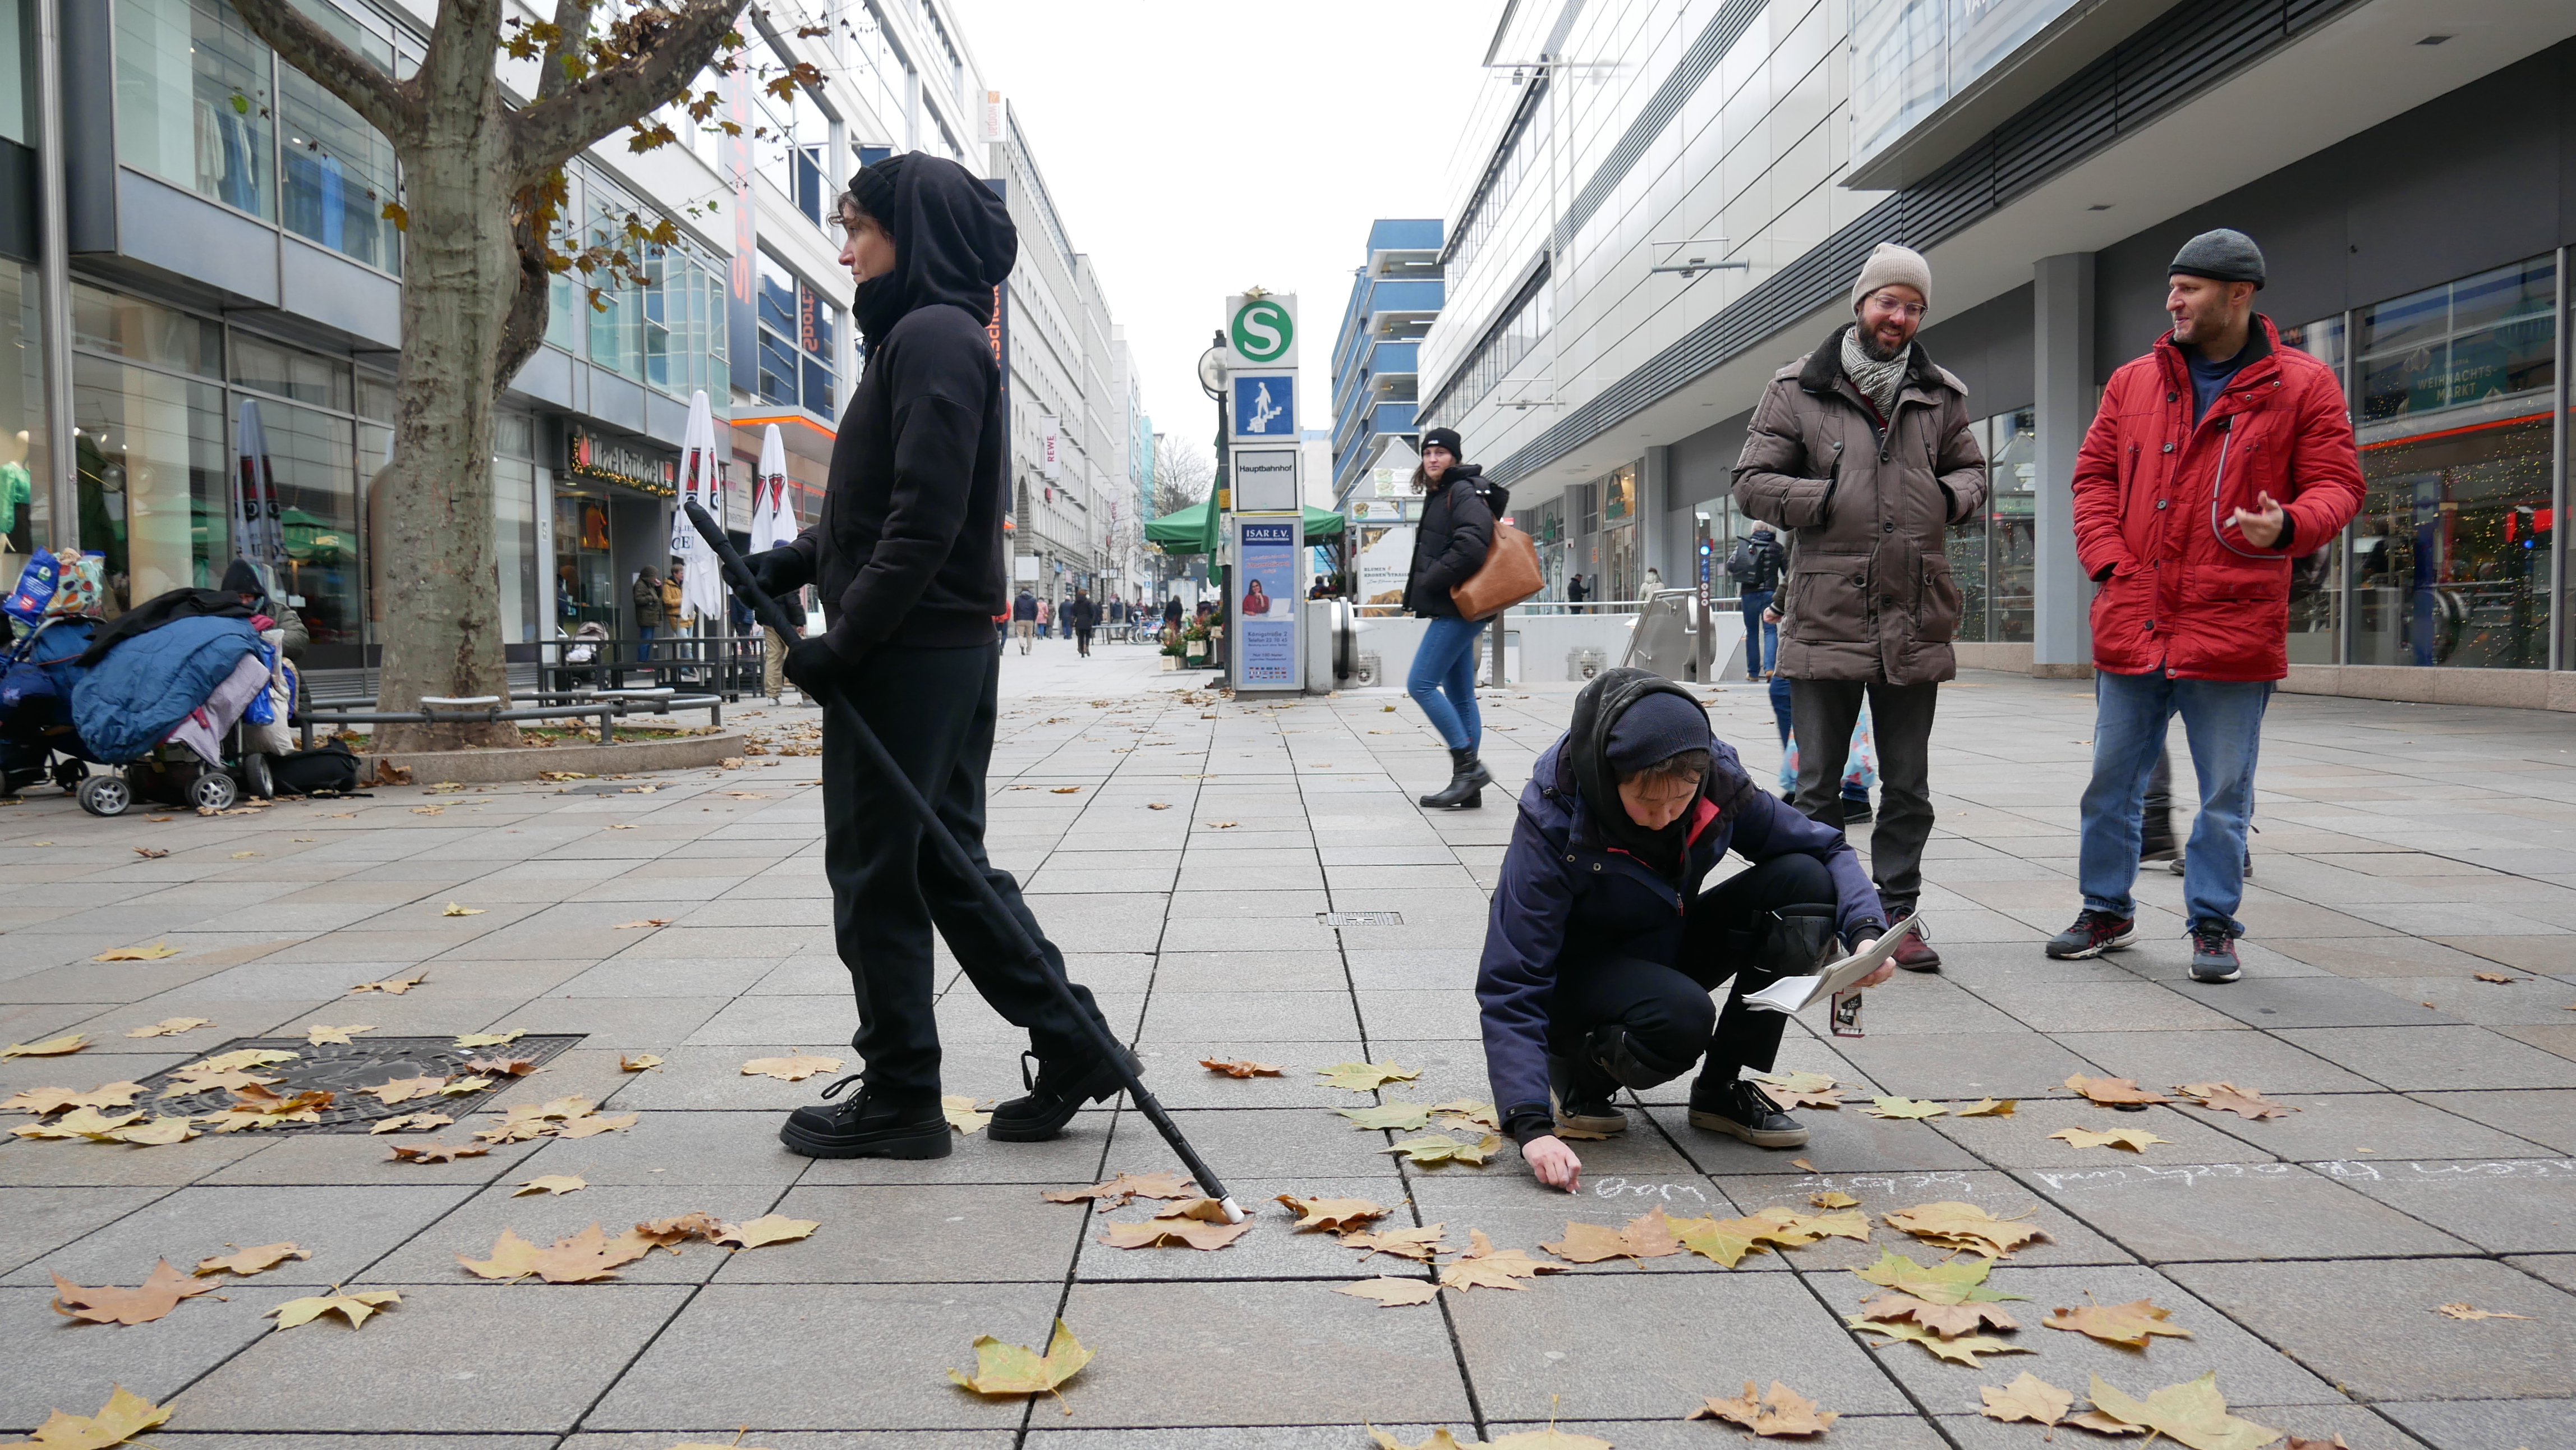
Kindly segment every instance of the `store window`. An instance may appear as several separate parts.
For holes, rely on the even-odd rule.
[[[1988,419],[1988,532],[1990,595],[1990,639],[2011,642],[2030,642],[2033,638],[2036,478],[2036,410],[2024,408]]]
[[[7,556],[22,556],[51,544],[49,488],[50,464],[46,446],[39,277],[33,266],[0,258],[0,531]],[[20,565],[17,557],[0,558],[1,585],[13,585]]]
[[[2339,664],[2339,642],[2346,606],[2345,577],[2346,534],[2338,534],[2334,540],[2320,542],[2323,556],[2314,572],[2297,576],[2302,582],[2293,589],[2288,615],[2287,660],[2297,664]],[[2349,353],[2345,320],[2341,314],[2279,330],[2283,346],[2309,354],[2333,369],[2340,384],[2349,388]]]
[[[555,620],[562,632],[577,633],[582,624],[596,622],[615,635],[620,627],[619,595],[615,583],[610,506],[604,487],[583,487],[560,482],[553,496],[556,569]]]
[[[232,341],[230,379],[236,385],[337,412],[351,412],[354,406],[354,377],[349,364],[237,332]]]
[[[509,644],[535,641],[544,618],[538,607],[537,502],[532,420],[524,414],[502,413],[495,420],[495,456],[493,464],[496,560],[501,638]]]
[[[352,667],[362,662],[362,602],[354,429],[350,419],[287,403],[259,398],[260,421],[276,486],[286,557],[284,586],[303,618],[314,647],[307,660],[316,667]]]
[[[288,230],[373,267],[400,274],[402,234],[382,213],[401,193],[392,145],[346,104],[292,66],[279,67],[283,220]],[[364,27],[333,6],[315,0],[297,7],[388,75],[396,72],[396,58],[390,39]]]
[[[759,320],[758,393],[764,403],[802,408],[828,422],[836,418],[837,379],[834,369],[834,345],[839,326],[839,310],[819,293],[764,252],[758,257]]]
[[[220,562],[230,558],[229,473],[224,391],[215,385],[83,354],[74,360],[74,402],[81,537],[84,549],[102,554],[111,614],[174,588],[210,588],[220,580]]]
[[[1598,578],[1591,580],[1591,597],[1601,600],[1626,601],[1637,599],[1641,580],[1638,561],[1636,509],[1637,469],[1631,464],[1603,478],[1597,486],[1601,540]]]
[[[218,323],[75,281],[72,288],[73,343],[76,347],[104,352],[130,362],[221,380],[222,330]]]
[[[2543,255],[2366,308],[2359,312],[2355,338],[2361,393],[2360,445],[2367,494],[2352,533],[2353,664],[2533,668],[2546,666],[2552,513],[2550,396],[2555,380],[2556,267]]]
[[[1945,534],[1945,548],[1953,578],[1962,598],[1961,618],[1954,638],[1963,642],[1980,642],[1988,640],[1991,588],[1987,555],[1987,510],[1979,511],[1964,521],[1950,525]],[[1981,453],[1991,459],[1992,419],[1982,419],[1971,422],[1969,430]],[[1993,475],[1989,473],[1990,489]]]
[[[262,219],[277,219],[273,170],[275,103],[271,90],[272,53],[244,26],[234,8],[221,0],[117,0],[117,144],[122,162]]]

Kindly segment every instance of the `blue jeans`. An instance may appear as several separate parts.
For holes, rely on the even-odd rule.
[[[639,643],[637,658],[639,663],[649,662],[654,656],[653,643],[658,627],[651,625],[638,625]]]
[[[2094,769],[2081,803],[2080,878],[2085,907],[2126,918],[2134,915],[2133,884],[2139,865],[2143,799],[2173,716],[2181,715],[2201,792],[2200,812],[2185,850],[2185,905],[2192,922],[2219,922],[2232,937],[2244,931],[2234,914],[2242,899],[2246,833],[2252,807],[2254,763],[2273,683],[2169,679],[2160,673],[2126,674],[2098,673]]]
[[[1740,596],[1740,608],[1745,626],[1745,654],[1748,679],[1758,678],[1764,671],[1766,660],[1776,667],[1778,625],[1764,623],[1761,617],[1773,601],[1776,592],[1745,590]]]
[[[1453,617],[1432,617],[1408,672],[1407,691],[1450,749],[1476,749],[1481,742],[1481,726],[1475,694],[1476,645],[1484,626],[1482,622]]]

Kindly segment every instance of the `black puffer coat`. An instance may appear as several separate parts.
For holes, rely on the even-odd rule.
[[[1497,513],[1491,501],[1502,490],[1483,481],[1479,465],[1457,465],[1447,470],[1433,486],[1416,531],[1404,602],[1408,611],[1421,617],[1460,617],[1449,590],[1473,577],[1492,546]]]

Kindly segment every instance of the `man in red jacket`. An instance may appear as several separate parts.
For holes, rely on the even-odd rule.
[[[2085,905],[2075,924],[2046,944],[2051,958],[2089,958],[2132,942],[2143,790],[2160,754],[2169,718],[2182,715],[2203,799],[2185,855],[2193,980],[2214,984],[2236,980],[2244,843],[2261,722],[2275,682],[2284,677],[2291,560],[2329,545],[2357,511],[2365,493],[2341,381],[2326,363],[2280,345],[2277,329],[2250,305],[2266,278],[2262,253],[2245,234],[2220,228],[2188,241],[2169,267],[2171,332],[2112,376],[2080,452],[2072,482],[2078,558],[2100,588],[2091,606],[2097,709],[2093,777],[2082,799],[2080,881]]]

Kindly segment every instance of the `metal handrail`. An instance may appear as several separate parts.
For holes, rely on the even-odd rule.
[[[307,710],[300,720],[302,748],[311,749],[314,724],[340,725],[501,723],[534,720],[599,717],[598,743],[605,746],[614,742],[614,721],[630,714],[668,715],[675,710],[706,709],[712,727],[721,727],[723,699],[717,694],[682,695],[658,692],[642,696],[584,689],[560,691],[514,692],[510,699],[542,699],[552,696],[590,696],[580,703],[509,709],[497,704],[477,709],[420,709],[406,712],[340,708]],[[346,702],[353,705],[373,706],[379,697],[366,695]]]

